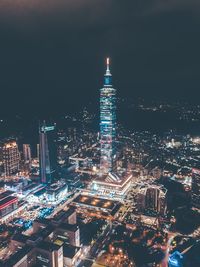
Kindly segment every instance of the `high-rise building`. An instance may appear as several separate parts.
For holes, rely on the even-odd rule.
[[[18,146],[16,141],[8,141],[4,143],[2,151],[3,151],[3,159],[5,175],[8,176],[15,174],[19,171],[19,162],[20,160]]]
[[[113,88],[112,83],[112,75],[110,71],[110,67],[109,58],[107,60],[107,66],[106,73],[104,76],[104,85],[102,89],[100,89],[100,147],[101,151],[100,164],[100,172],[101,174],[105,174],[110,172],[113,170],[116,157],[115,141],[116,137],[116,89]]]
[[[200,208],[200,170],[198,169],[193,169],[192,172],[192,205],[197,208]]]
[[[97,176],[90,185],[91,190],[101,195],[110,197],[118,199],[123,197],[128,191],[131,187],[132,179],[133,178],[132,173],[123,169],[119,170],[119,161],[117,161],[119,153],[118,149],[116,149],[116,89],[113,88],[112,83],[112,75],[110,71],[110,63],[108,57],[107,62],[107,67],[106,72],[104,76],[104,85],[102,89],[100,89],[100,153],[100,170]]]
[[[37,149],[36,147],[37,151],[37,158],[39,161],[40,157],[40,144],[37,144]]]
[[[23,144],[23,155],[24,161],[30,163],[31,161],[31,151],[30,144]]]
[[[164,187],[160,186],[153,185],[149,185],[149,186],[142,188],[141,189],[137,195],[137,209],[142,212],[152,213],[156,213],[161,215],[165,215],[167,210],[167,206],[166,199],[167,190]]]
[[[42,183],[51,183],[52,181],[53,175],[55,175],[56,163],[56,156],[55,141],[51,135],[50,137],[50,132],[54,132],[55,126],[46,126],[46,125],[45,121],[39,128],[40,146],[39,144],[40,150],[40,178]]]

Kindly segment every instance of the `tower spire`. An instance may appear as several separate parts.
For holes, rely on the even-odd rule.
[[[104,76],[104,85],[107,86],[111,86],[112,75],[110,71],[110,60],[109,56],[106,60],[106,72]]]
[[[111,75],[110,70],[110,60],[109,56],[106,60],[107,69],[106,70],[106,75]]]
[[[110,58],[107,58],[106,63],[107,61],[107,71],[110,71]]]

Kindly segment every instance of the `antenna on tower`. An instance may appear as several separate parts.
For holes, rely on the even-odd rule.
[[[110,60],[109,56],[106,60],[107,69],[106,70],[106,75],[111,76],[110,69]]]
[[[106,63],[107,61],[107,71],[110,71],[110,58],[107,58]]]

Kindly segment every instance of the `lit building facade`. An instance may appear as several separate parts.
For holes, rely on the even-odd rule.
[[[10,191],[6,191],[0,194],[0,219],[1,219],[5,216],[13,211],[18,208],[18,198],[14,196],[12,196],[12,192]]]
[[[167,191],[164,187],[160,186],[152,185],[150,185],[146,187],[140,189],[139,193],[137,195],[137,207],[138,211],[142,212],[146,212],[155,213],[162,215],[166,215],[167,207],[166,197]]]
[[[94,195],[104,196],[115,199],[122,199],[127,193],[131,187],[132,183],[133,176],[132,175],[127,173],[124,175],[120,176],[116,174],[112,173],[109,173],[104,180],[98,178],[92,181],[90,188],[93,194],[94,193],[96,194]]]
[[[106,73],[104,76],[104,86],[100,91],[100,147],[101,151],[100,166],[100,170],[101,174],[105,174],[111,172],[113,169],[116,158],[115,140],[116,138],[116,89],[113,88],[112,83],[112,75],[110,71],[109,64],[109,59],[107,59],[107,68]]]
[[[20,162],[18,146],[16,142],[17,141],[9,141],[5,143],[3,147],[3,159],[5,175],[8,176],[10,176],[17,173],[19,170],[19,160]]]
[[[52,144],[53,140],[51,140],[52,142],[48,142],[48,136],[49,136],[48,132],[54,131],[55,127],[56,126],[46,126],[45,122],[39,127],[39,131],[40,145],[39,144],[40,152],[39,154],[40,158],[40,176],[41,182],[46,184],[52,182],[52,176],[54,172],[55,174],[55,162],[54,158],[56,157],[56,153],[53,148],[53,144]]]
[[[31,160],[31,151],[30,144],[23,144],[23,154],[24,160],[25,162],[29,162],[30,164]]]
[[[54,202],[59,201],[67,196],[68,192],[68,186],[66,184],[62,183],[56,183],[49,185],[49,187],[47,189],[46,193],[46,197],[49,202]]]

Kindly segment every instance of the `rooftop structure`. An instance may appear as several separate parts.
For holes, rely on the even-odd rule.
[[[92,182],[90,186],[92,192],[98,195],[117,198],[123,198],[124,196],[130,188],[131,186],[133,177],[131,173],[126,173],[126,172],[121,174],[115,173],[110,173],[105,176],[101,177],[98,177],[94,180]]]
[[[113,213],[114,211],[117,212],[116,208],[119,207],[119,202],[115,201],[113,201],[109,199],[100,198],[87,195],[79,195],[73,202],[79,206],[79,207],[82,206],[91,209],[100,210],[105,212],[109,212],[111,215],[115,215]]]

